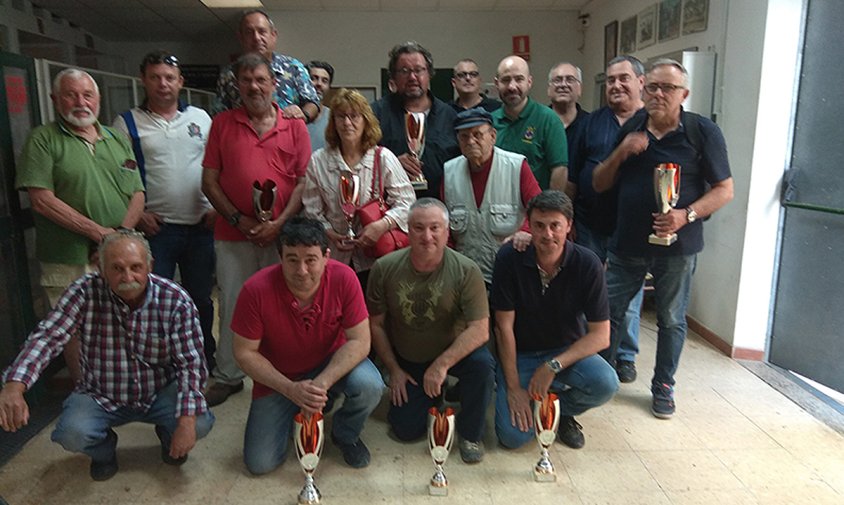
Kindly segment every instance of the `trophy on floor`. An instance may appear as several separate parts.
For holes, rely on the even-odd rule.
[[[421,157],[425,148],[426,124],[426,117],[424,112],[405,112],[405,127],[407,143],[411,156],[421,162]],[[410,181],[413,189],[418,191],[428,189],[428,183],[423,174],[420,174]]]
[[[534,467],[534,479],[538,482],[556,482],[556,473],[549,456],[549,449],[555,441],[560,418],[559,399],[555,393],[548,393],[543,399],[534,399],[534,423],[535,435],[541,449],[541,457]]]
[[[666,214],[675,207],[679,199],[680,181],[680,165],[673,163],[660,163],[654,170],[654,189],[658,210],[662,214]],[[669,246],[677,240],[676,232],[666,236],[659,236],[653,233],[647,238],[650,244],[665,246]]]
[[[319,462],[324,442],[323,415],[320,411],[307,417],[304,413],[300,412],[294,416],[294,442],[298,459],[305,475],[305,484],[298,496],[298,503],[302,505],[311,505],[320,503],[321,495],[314,483],[313,475]]]
[[[255,215],[259,222],[266,222],[272,219],[275,203],[277,196],[277,187],[274,181],[267,179],[262,184],[257,180],[253,182],[253,206]]]
[[[347,223],[347,231],[343,242],[348,243],[353,242],[356,238],[353,222],[358,207],[360,191],[360,177],[348,170],[344,169],[340,171],[339,186],[339,193],[340,207]]]
[[[428,445],[436,470],[429,484],[429,494],[435,496],[448,496],[448,481],[442,469],[447,459],[453,443],[455,428],[455,417],[453,408],[447,407],[441,411],[436,407],[431,407],[428,412]]]

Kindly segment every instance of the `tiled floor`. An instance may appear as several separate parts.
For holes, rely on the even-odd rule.
[[[531,469],[539,454],[534,443],[514,452],[497,448],[491,428],[487,430],[485,462],[471,467],[461,463],[456,447],[445,468],[450,481],[450,497],[428,497],[426,487],[433,470],[424,442],[402,445],[388,438],[384,418],[386,399],[366,427],[364,438],[373,453],[372,465],[360,471],[344,466],[338,450],[328,442],[316,476],[325,504],[436,504],[440,503],[481,504],[545,503],[576,504],[837,504],[844,504],[844,438],[818,421],[735,362],[723,356],[695,335],[690,335],[678,375],[676,418],[663,422],[649,414],[648,369],[653,360],[655,337],[652,317],[643,322],[639,381],[623,386],[612,402],[579,418],[587,437],[586,447],[576,451],[557,444],[551,454],[559,475],[556,483],[533,483]],[[150,426],[130,425],[118,429],[120,473],[102,484],[89,480],[87,458],[67,453],[49,441],[50,429],[45,430],[0,471],[0,494],[12,505],[125,503],[130,504],[293,504],[304,479],[293,456],[275,472],[258,478],[248,475],[241,460],[243,430],[249,403],[249,393],[240,393],[215,410],[218,420],[212,433],[198,444],[183,468],[167,467],[160,460],[156,436]]]

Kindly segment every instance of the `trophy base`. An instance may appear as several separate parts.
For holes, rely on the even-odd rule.
[[[648,242],[653,245],[668,246],[672,245],[677,239],[677,234],[676,233],[666,236],[658,236],[654,234],[650,234],[648,238]]]
[[[297,503],[300,505],[318,505],[321,501],[321,494],[318,489],[314,486],[302,489],[298,496]]]
[[[551,473],[534,469],[533,473],[535,482],[556,482],[557,478],[556,473]]]
[[[433,484],[429,484],[428,489],[430,496],[448,496],[448,486],[442,486]]]
[[[428,189],[428,184],[427,180],[422,179],[424,180],[415,180],[411,181],[411,185],[415,192],[416,191],[424,191]]]

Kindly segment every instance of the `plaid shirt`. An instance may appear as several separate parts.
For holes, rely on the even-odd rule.
[[[51,360],[59,354],[72,335],[80,334],[82,379],[76,386],[75,392],[89,394],[109,413],[124,407],[148,411],[162,387],[175,380],[178,386],[176,417],[204,413],[207,407],[202,391],[207,378],[207,370],[203,350],[203,341],[196,308],[185,291],[172,281],[150,274],[144,302],[138,309],[132,310],[110,289],[105,279],[96,272],[82,277],[70,285],[54,308],[28,338],[18,356],[3,374],[4,382],[17,381],[31,387]]]
[[[276,78],[276,87],[273,98],[282,110],[289,105],[297,105],[301,106],[308,102],[315,103],[318,107],[320,101],[315,89],[311,83],[308,71],[301,62],[294,58],[284,55],[273,53],[272,68]],[[236,77],[233,72],[233,65],[228,65],[221,73],[217,82],[217,94],[215,102],[212,108],[214,114],[239,107],[242,103]]]

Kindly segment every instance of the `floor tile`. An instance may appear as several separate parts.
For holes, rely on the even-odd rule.
[[[683,451],[641,451],[637,453],[645,466],[663,490],[668,491],[692,491],[715,490],[742,489],[743,485],[724,465],[717,457],[707,450]]]

